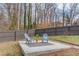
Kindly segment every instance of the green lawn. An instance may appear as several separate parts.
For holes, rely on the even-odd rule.
[[[58,40],[66,42],[68,42],[79,45],[79,36],[77,35],[67,36],[62,35],[58,36],[49,36],[49,40]],[[35,39],[39,39],[37,40],[42,39],[42,37],[36,38],[38,37],[32,37]]]
[[[49,39],[52,40],[58,40],[67,42],[79,45],[79,36],[75,35],[76,36],[72,35],[74,36],[49,36]]]

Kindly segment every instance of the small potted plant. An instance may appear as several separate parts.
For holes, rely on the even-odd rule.
[[[36,34],[36,42],[38,43],[39,38],[39,34]]]

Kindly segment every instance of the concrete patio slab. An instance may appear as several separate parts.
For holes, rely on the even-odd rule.
[[[49,43],[32,43],[31,45],[27,45],[26,42],[27,41],[19,41],[19,44],[22,50],[24,55],[27,56],[36,56],[42,53],[46,53],[46,51],[54,51],[67,48],[71,48],[72,46],[61,43],[57,42],[53,42],[49,41]]]

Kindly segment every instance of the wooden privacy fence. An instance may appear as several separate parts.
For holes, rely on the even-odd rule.
[[[24,31],[22,30],[20,31],[8,31],[0,32],[0,42],[10,41],[23,40],[24,38]],[[35,29],[31,29],[33,30],[28,30],[29,37],[30,36],[34,36],[35,34]],[[26,32],[27,32],[27,31],[26,30]]]
[[[52,28],[40,29],[36,29],[35,31],[35,35],[38,34],[41,36],[45,33],[47,33],[49,35],[79,35],[79,26],[67,26],[63,27],[60,27]]]
[[[33,36],[37,34],[39,34],[41,36],[45,33],[47,33],[49,35],[79,35],[79,26],[64,26],[66,27],[62,27],[52,28],[40,29],[36,29],[28,30],[28,34],[31,36]],[[0,32],[0,42],[9,41],[23,40],[24,38],[24,31],[6,31],[4,32]],[[27,31],[26,30],[26,32],[27,32]]]
[[[9,41],[13,41],[20,40],[24,39],[24,31],[7,31],[3,32],[0,32],[0,42]]]

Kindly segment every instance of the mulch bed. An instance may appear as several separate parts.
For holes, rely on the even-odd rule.
[[[39,42],[37,43],[33,43],[29,44],[30,47],[34,47],[41,46],[53,45],[53,44],[45,42],[41,43],[43,42]]]
[[[62,49],[58,51],[50,52],[38,55],[41,56],[79,56],[79,49],[73,48],[70,48],[66,49]]]

